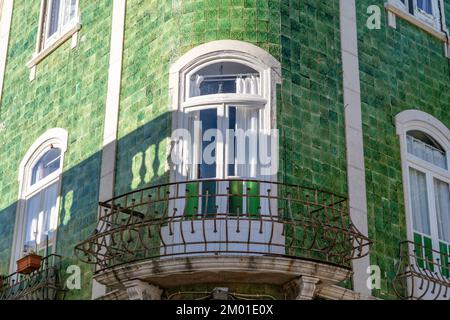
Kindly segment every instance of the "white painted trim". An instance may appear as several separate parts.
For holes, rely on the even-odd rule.
[[[281,83],[281,64],[270,54],[261,48],[249,43],[235,40],[219,40],[203,44],[192,49],[178,59],[171,67],[169,73],[169,111],[179,110],[184,88],[180,86],[181,82],[181,76],[183,75],[194,66],[198,66],[199,64],[212,59],[218,59],[223,58],[230,59],[234,57],[238,60],[243,60],[250,61],[252,64],[262,66],[265,70],[270,69],[274,83]]]
[[[19,172],[18,176],[19,188],[15,222],[12,248],[11,252],[10,271],[11,273],[15,271],[15,265],[16,261],[19,256],[18,246],[23,242],[23,237],[26,197],[29,192],[28,188],[29,180],[29,172],[36,159],[51,145],[55,145],[61,149],[61,165],[59,170],[51,176],[46,185],[49,185],[59,180],[59,189],[57,203],[57,209],[59,215],[59,209],[61,189],[61,176],[63,171],[64,155],[67,150],[68,140],[68,133],[65,129],[59,128],[54,128],[47,131],[38,138],[26,152],[19,166]]]
[[[108,77],[108,82],[105,107],[105,113],[103,143],[101,169],[101,174],[99,188],[99,201],[105,201],[111,199],[114,194],[114,186],[116,158],[117,140],[119,114],[123,51],[124,43],[125,18],[126,12],[126,0],[115,0],[113,4],[110,55]],[[93,280],[92,291],[92,299],[106,295],[106,287]],[[101,214],[100,209],[98,214]]]
[[[406,134],[407,131],[416,130],[420,130],[434,137],[442,146],[445,150],[450,150],[450,131],[441,121],[429,114],[419,110],[411,109],[412,110],[407,110],[400,113],[395,117],[396,123],[396,130],[398,135]]]
[[[346,146],[347,170],[349,205],[350,215],[353,222],[362,234],[368,236],[367,200],[366,195],[365,169],[362,126],[359,63],[357,39],[357,33],[356,10],[355,0],[340,0],[340,17],[341,49],[343,68],[343,90],[345,110],[345,124]],[[370,264],[370,258],[369,254],[363,258],[357,260],[353,260],[353,276],[354,290],[362,295],[371,296],[371,291],[367,286],[367,270]]]
[[[47,27],[44,18],[48,17],[48,12],[46,15],[45,11],[47,6],[45,4],[47,0],[41,0],[38,30],[36,38],[36,48],[31,59],[25,64],[30,70],[29,81],[33,81],[36,76],[36,68],[38,64],[59,47],[69,39],[71,39],[71,49],[74,49],[78,43],[78,34],[82,27],[79,6],[79,1],[77,0],[76,7],[77,8],[76,17],[69,25],[64,28],[60,27],[57,33],[53,36],[51,40],[44,37],[42,37],[42,29]],[[63,10],[61,10],[60,15],[63,15]],[[45,35],[48,30],[44,30]]]
[[[31,59],[27,62],[26,66],[31,69],[37,65],[49,55],[70,38],[77,36],[78,31],[81,29],[82,25],[78,23],[73,26],[73,27],[69,29],[63,34],[50,44],[40,51],[35,53]]]
[[[1,102],[3,88],[3,85],[6,67],[8,47],[12,19],[13,7],[14,3],[13,0],[3,0],[2,6],[0,14],[0,43],[2,44],[0,47],[0,104]]]
[[[55,141],[59,144],[57,145],[62,149],[62,153],[65,153],[67,149],[68,139],[68,133],[65,129],[59,128],[54,128],[47,131],[36,140],[28,150],[25,155],[19,166],[18,182],[22,180],[26,166],[30,163],[30,159],[34,159],[36,156],[36,152],[41,146],[45,145],[49,145],[53,142],[51,141]]]
[[[442,42],[450,44],[450,41],[446,37],[445,33],[440,30],[440,26],[438,28],[427,23],[410,14],[400,7],[391,3],[386,3],[385,6],[387,12],[392,14],[405,20],[426,32],[436,38]],[[391,20],[390,21],[390,27],[396,28],[396,24],[392,24]],[[445,13],[444,15],[444,27],[445,25]]]

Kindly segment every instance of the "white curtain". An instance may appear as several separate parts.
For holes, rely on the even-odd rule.
[[[435,194],[435,198],[438,223],[439,238],[445,242],[450,243],[450,197],[449,184],[436,179],[434,179]]]
[[[260,89],[261,84],[260,82],[260,78],[256,76],[252,75],[253,76],[242,77],[240,76],[236,78],[236,93],[239,94],[248,94],[259,95],[261,90]]]
[[[54,184],[46,188],[28,200],[26,205],[25,230],[25,241],[24,245],[30,250],[36,250],[36,244],[39,249],[46,245],[46,238],[48,234],[50,241],[54,236],[54,232],[57,228],[57,210],[56,206],[58,194],[58,183],[54,183]]]
[[[41,238],[39,233],[42,228],[42,219],[43,217],[42,212],[40,209],[40,202],[41,196],[39,194],[27,200],[26,206],[25,229],[25,241],[24,245],[27,247],[23,249],[34,250],[37,242],[38,244],[40,242],[36,240]]]
[[[43,232],[43,236],[45,240],[45,238],[48,233],[50,241],[54,235],[54,232],[57,228],[57,208],[56,208],[58,192],[58,183],[54,183],[53,185],[47,188],[43,191],[44,195],[43,204],[43,209],[45,221]]]
[[[194,79],[191,80],[190,89],[190,97],[196,97],[201,95],[201,92],[200,87],[204,80],[204,77],[197,74]]]
[[[50,6],[51,4],[50,11],[50,15],[48,18],[49,24],[48,33],[48,37],[50,37],[58,31],[59,20],[60,10],[61,0],[52,0]]]
[[[428,13],[431,14],[433,13],[432,4],[432,0],[417,0],[417,4],[418,8],[419,8]]]
[[[237,174],[239,177],[250,178],[256,178],[258,173],[257,171],[258,151],[258,110],[242,107],[241,107],[236,109],[236,142]],[[245,134],[245,141],[243,136],[239,136],[239,134]],[[244,147],[246,151],[242,151]]]
[[[73,21],[73,20],[76,16],[77,10],[77,0],[64,0],[64,15],[63,24],[64,26]]]
[[[410,178],[411,200],[413,224],[415,230],[421,233],[429,235],[431,234],[430,228],[429,215],[428,201],[427,194],[426,175],[423,173],[411,168],[410,171]]]
[[[421,159],[431,163],[435,165],[445,169],[447,168],[446,161],[446,154],[435,148],[423,142],[408,135],[407,138],[407,146],[408,152],[420,158]]]

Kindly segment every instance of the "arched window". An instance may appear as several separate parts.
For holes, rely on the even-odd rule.
[[[277,173],[266,168],[259,159],[261,145],[268,145],[261,141],[263,137],[269,141],[275,128],[276,84],[281,82],[280,74],[281,70],[279,62],[262,49],[251,44],[238,41],[225,40],[211,42],[193,49],[181,58],[172,66],[169,81],[171,96],[171,107],[174,112],[173,130],[184,129],[189,132],[190,141],[178,146],[178,154],[183,154],[183,163],[176,169],[177,175],[173,180],[188,180],[207,179],[216,180],[233,178],[248,179],[272,180]],[[217,193],[221,187],[214,181],[191,185],[191,193],[206,192],[212,194]],[[250,183],[238,184],[228,186],[234,190],[258,193],[259,185]],[[209,201],[210,209],[201,209],[202,204],[193,205],[204,212],[213,213],[221,204]],[[272,162],[267,166],[279,166]],[[278,160],[277,155],[273,155],[272,159]],[[245,210],[249,213],[251,204]],[[272,175],[266,173],[271,171]]]
[[[67,147],[67,132],[62,129],[51,129],[39,138],[29,149],[20,166],[19,175],[20,190],[13,249],[12,264],[25,253],[32,251],[40,254],[51,253],[55,248],[57,224],[58,224],[58,207],[63,160],[64,153]]]
[[[442,261],[442,257],[432,255],[431,248],[446,255],[450,253],[450,173],[449,169],[450,159],[450,132],[440,121],[425,113],[414,110],[409,110],[397,115],[397,129],[401,139],[405,195],[407,201],[406,205],[409,228],[408,228],[410,240],[419,245],[423,250],[416,248],[417,253],[425,258],[418,261],[422,268],[435,269],[432,262],[441,261],[444,265],[450,262]],[[450,277],[449,271],[443,267],[442,271],[445,276]],[[436,272],[439,270],[431,270]]]

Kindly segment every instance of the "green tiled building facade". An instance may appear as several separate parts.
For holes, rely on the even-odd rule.
[[[24,240],[38,233],[27,235],[31,199],[41,191],[33,188],[34,167],[45,150],[61,149],[60,168],[50,173],[51,161],[42,169],[57,180],[58,190],[50,220],[55,219],[52,243],[37,253],[55,253],[62,261],[53,271],[60,273],[55,297],[61,299],[133,299],[132,288],[142,288],[137,298],[163,299],[213,297],[215,288],[227,288],[232,297],[273,298],[366,299],[435,298],[432,293],[413,288],[420,276],[432,269],[443,274],[436,281],[440,289],[449,291],[450,217],[448,192],[450,156],[450,1],[352,0],[180,0],[48,1],[0,0],[0,275],[7,276],[16,272],[16,260],[23,255]],[[248,252],[228,257],[226,253],[189,256],[189,252],[163,258],[163,229],[171,225],[171,200],[162,201],[149,209],[169,218],[152,231],[158,231],[155,251],[120,254],[121,249],[136,250],[136,237],[152,237],[148,226],[135,233],[129,225],[143,223],[135,216],[144,206],[147,187],[159,186],[152,199],[171,190],[166,184],[180,181],[169,158],[174,146],[171,135],[182,122],[182,112],[204,97],[183,100],[188,93],[183,77],[196,62],[222,60],[242,54],[244,60],[267,66],[264,78],[268,124],[278,131],[278,172],[270,179],[278,184],[278,216],[283,215],[284,227],[279,236],[292,244],[302,239],[321,252],[305,254],[297,249],[277,255]],[[130,229],[117,237],[132,245],[117,246],[107,268],[83,258],[76,246],[109,230],[98,221],[106,209],[120,214],[108,221]],[[355,231],[362,247],[353,242],[345,263],[336,263],[344,277],[331,279],[334,245],[342,237],[325,228],[336,223],[326,217],[341,209],[351,217],[341,227]],[[264,211],[264,184],[256,182],[258,196],[250,196],[255,184],[242,182],[237,200],[250,216],[249,201],[257,197],[260,211]],[[108,271],[126,266],[132,270],[137,262],[148,273],[111,282]],[[316,206],[324,210],[318,228],[315,222],[296,229],[285,218],[293,209],[296,220],[305,222]],[[193,185],[206,212],[204,184],[183,184],[182,206],[188,207]],[[301,185],[307,193],[297,192],[300,205],[290,208],[292,191],[280,196],[289,185]],[[103,250],[84,246],[84,252],[97,258],[115,244],[114,236],[102,244]],[[166,274],[154,266],[189,260],[193,263]],[[222,263],[237,272],[222,276],[204,266]],[[422,182],[421,164],[426,170],[428,198],[417,194]],[[279,267],[281,276],[264,271],[262,258]],[[210,211],[201,218],[188,218],[184,223],[209,225]],[[280,266],[291,258],[299,270],[297,276]],[[306,274],[308,264],[321,264],[324,274]],[[302,292],[302,281],[313,281],[316,291]],[[433,154],[432,161],[416,152],[421,146]],[[230,104],[221,97],[228,122]],[[263,218],[246,218],[248,222],[263,225]],[[115,197],[117,201],[99,208],[99,203]],[[4,288],[2,298],[15,297]],[[66,134],[52,136],[55,128]],[[47,187],[44,173],[40,186]],[[418,265],[418,269],[405,268],[408,264]],[[254,263],[243,266],[246,257]],[[335,197],[348,198],[340,204]],[[227,196],[227,204],[237,197]],[[241,98],[257,101],[249,95]],[[186,251],[184,233],[181,240]],[[168,248],[177,250],[179,243]]]

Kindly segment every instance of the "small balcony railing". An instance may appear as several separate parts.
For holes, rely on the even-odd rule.
[[[57,255],[50,255],[42,259],[41,267],[37,270],[27,275],[20,274],[16,272],[4,278],[0,284],[0,300],[56,300],[58,293],[62,292],[60,273],[61,269],[61,256]]]
[[[393,282],[393,286],[396,293],[401,299],[418,300],[450,300],[450,261],[449,248],[445,248],[441,245],[440,251],[434,250],[430,246],[410,241],[405,241],[400,244],[400,258],[396,275]]]
[[[265,255],[307,259],[337,265],[349,269],[351,260],[366,255],[370,241],[356,229],[349,218],[347,199],[331,193],[299,186],[252,180],[233,180],[203,180],[163,184],[131,192],[100,204],[101,212],[97,228],[90,237],[76,246],[75,252],[82,261],[96,265],[96,271],[99,272],[115,266],[147,259],[163,259],[201,255]]]

